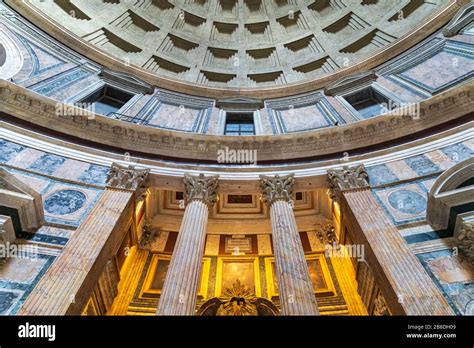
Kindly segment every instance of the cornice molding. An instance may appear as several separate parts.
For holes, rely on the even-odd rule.
[[[101,115],[67,116],[58,115],[56,111],[62,104],[32,91],[4,80],[0,80],[0,111],[38,126],[44,127],[61,133],[93,142],[123,149],[124,153],[133,151],[167,157],[217,162],[218,151],[226,147],[235,150],[257,150],[259,164],[267,161],[300,159],[345,152],[397,139],[456,119],[473,111],[472,91],[474,87],[473,80],[447,90],[433,97],[420,102],[420,115],[415,118],[409,115],[410,109],[405,113],[398,110],[373,118],[349,124],[300,133],[276,135],[232,137],[197,134],[165,130],[146,126],[133,124],[109,118]],[[77,115],[84,114],[84,110],[76,108]],[[64,104],[63,109],[72,107]]]
[[[427,21],[400,38],[369,57],[349,67],[339,70],[333,74],[302,82],[277,87],[259,88],[218,88],[208,87],[178,80],[159,76],[137,66],[131,65],[97,48],[58,24],[44,13],[26,1],[7,0],[4,2],[31,22],[65,45],[83,55],[107,68],[134,75],[153,85],[178,92],[206,97],[219,98],[231,97],[237,95],[265,99],[282,97],[304,93],[323,88],[339,80],[345,76],[368,71],[386,62],[404,52],[449,22],[463,6],[470,2],[467,0],[452,0],[445,6],[431,16]]]

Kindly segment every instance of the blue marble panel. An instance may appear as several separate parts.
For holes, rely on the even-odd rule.
[[[5,163],[7,162],[14,157],[19,153],[25,149],[26,148],[22,146],[11,142],[6,140],[0,139],[0,162]]]
[[[1,289],[0,290],[0,315],[5,315],[9,314],[11,308],[19,301],[22,294],[21,292],[15,291],[8,291]]]
[[[463,314],[464,315],[473,315],[472,310],[472,302],[474,298],[474,283],[466,281],[453,282],[449,282],[442,281],[436,273],[434,268],[429,265],[430,261],[442,259],[453,259],[453,254],[451,249],[446,249],[417,255],[421,263],[433,281],[437,286],[452,308],[457,315]],[[452,272],[459,272],[459,263],[454,262],[449,269],[447,268],[443,271]]]
[[[17,36],[24,45],[30,54],[33,59],[33,66],[34,68],[30,77],[36,76],[51,70],[59,67],[65,64],[65,61],[58,59],[58,57],[51,54],[38,46],[27,40],[23,37]]]
[[[412,235],[406,236],[404,238],[407,243],[407,244],[411,244],[423,242],[427,241],[440,239],[450,237],[451,235],[452,234],[448,231],[444,230],[442,231],[438,231],[426,232]]]
[[[75,190],[69,189],[55,192],[55,193],[47,198],[44,203],[44,208],[48,213],[58,215],[64,215],[71,214],[77,211],[83,207],[86,202],[87,198],[83,192]]]
[[[400,78],[404,79],[425,90],[433,94],[456,84],[473,76],[474,62],[473,45],[467,43],[463,43],[447,40],[442,48],[433,50],[430,56],[424,56],[417,64],[396,75]],[[446,68],[448,65],[449,69]]]
[[[61,181],[33,173],[28,173],[21,170],[11,169],[10,172],[19,174],[25,177],[32,177],[32,180],[39,179],[48,183],[36,191],[43,196],[45,211],[45,220],[51,223],[73,227],[78,227],[88,214],[102,194],[103,190],[98,188],[88,187],[78,184],[65,183]],[[80,208],[82,195],[78,195],[76,200],[72,203],[65,200],[61,195],[47,203],[46,202],[58,192],[63,190],[70,191],[76,191],[86,196],[84,203]],[[64,206],[56,205],[59,201],[63,201]],[[47,212],[46,205],[48,208],[51,212]],[[72,213],[65,213],[69,211]]]
[[[418,193],[413,191],[407,190],[402,189],[391,193],[388,196],[388,201],[393,208],[398,210],[406,214],[418,214],[422,212],[426,209],[427,201],[425,197]]]
[[[0,308],[8,315],[15,315],[18,310],[25,301],[33,289],[44,275],[47,270],[55,259],[55,256],[41,254],[39,253],[33,255],[24,255],[28,258],[39,258],[45,261],[39,271],[31,277],[32,281],[28,283],[24,283],[16,282],[4,279],[0,279],[0,292],[20,294],[20,296],[14,297],[11,295],[5,295],[4,297],[0,297]],[[0,310],[0,316],[2,313]]]
[[[78,177],[78,180],[85,183],[99,185],[104,185],[106,182],[107,177],[109,169],[108,167],[97,165],[89,165],[91,166]]]
[[[376,186],[390,183],[398,181],[398,179],[396,175],[384,164],[380,165],[378,165],[366,168],[367,171],[369,175],[370,186]]]
[[[21,232],[16,236],[20,239],[21,239],[48,244],[58,245],[65,246],[67,243],[69,239],[65,237],[48,235],[36,232],[36,233]]]
[[[65,162],[65,158],[55,155],[50,154],[46,154],[42,156],[36,161],[31,165],[27,168],[44,174],[51,175]]]
[[[60,88],[63,89],[75,83],[80,80],[86,78],[92,74],[88,72],[80,69],[75,71],[67,73],[51,79],[46,80],[30,88],[40,94],[48,96]]]
[[[418,181],[399,185],[381,188],[374,188],[372,192],[377,200],[388,216],[392,220],[395,225],[401,225],[424,220],[426,217],[427,195],[427,190],[422,181]]]
[[[406,164],[414,170],[418,175],[422,176],[431,174],[442,171],[437,165],[432,162],[429,158],[424,155],[419,155],[417,156],[416,156],[405,159]]]
[[[78,227],[87,216],[97,201],[103,191],[99,189],[70,184],[66,184],[58,182],[52,181],[50,185],[43,191],[43,195],[45,210],[45,220],[51,223],[74,227]]]
[[[441,149],[442,152],[456,162],[460,162],[468,159],[473,157],[473,151],[472,151],[467,147],[461,143],[457,144],[455,144]]]

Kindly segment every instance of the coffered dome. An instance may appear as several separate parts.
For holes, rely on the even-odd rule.
[[[109,0],[66,0],[40,1],[32,0],[33,4],[52,19],[87,42],[128,64],[142,68],[156,75],[200,85],[223,88],[247,88],[268,87],[296,83],[321,77],[351,66],[374,54],[411,31],[443,5],[442,1],[411,0],[407,1],[351,0],[150,0],[129,1]]]

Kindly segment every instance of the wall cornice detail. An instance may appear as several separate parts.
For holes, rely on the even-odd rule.
[[[461,117],[473,111],[472,91],[474,86],[474,81],[469,81],[461,85],[454,87],[420,103],[420,115],[416,118],[409,116],[409,109],[405,114],[398,109],[387,114],[354,123],[295,134],[288,134],[265,136],[245,136],[239,137],[213,136],[172,131],[132,124],[98,115],[74,116],[65,116],[57,115],[56,110],[60,103],[2,79],[0,83],[0,112],[4,112],[24,121],[72,136],[123,149],[124,153],[128,151],[134,151],[167,157],[209,161],[217,163],[217,151],[226,147],[235,150],[253,149],[258,151],[258,162],[312,157],[347,151],[389,141],[427,129]],[[84,114],[84,110],[77,108],[77,114]],[[63,107],[71,108],[70,104]]]

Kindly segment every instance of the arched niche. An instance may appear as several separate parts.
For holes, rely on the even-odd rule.
[[[428,195],[427,220],[435,230],[441,230],[448,229],[451,222],[455,230],[459,230],[455,221],[451,221],[453,218],[452,209],[458,208],[458,213],[461,212],[466,218],[469,215],[474,215],[474,209],[471,209],[474,204],[474,157],[457,164],[440,175],[432,187]],[[468,213],[473,210],[472,214]]]
[[[23,65],[24,60],[21,51],[16,43],[12,39],[5,30],[0,29],[0,79],[9,79],[15,76],[21,69]]]

